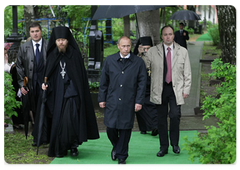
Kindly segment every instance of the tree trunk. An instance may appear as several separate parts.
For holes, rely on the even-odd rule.
[[[130,37],[130,22],[129,15],[123,17],[124,23],[124,35],[128,37]]]
[[[140,37],[147,36],[151,36],[152,40],[154,45],[156,45],[160,43],[160,36],[159,29],[160,25],[159,18],[159,9],[156,10],[148,11],[137,13],[137,22],[139,30],[139,33]]]
[[[29,27],[32,22],[34,22],[34,9],[33,5],[24,5],[24,16],[25,20],[26,32],[26,36],[27,38],[30,37],[29,31]]]
[[[219,31],[221,50],[221,57],[223,62],[226,63],[236,64],[236,10],[234,6],[221,6],[217,5],[217,11],[219,26]]]

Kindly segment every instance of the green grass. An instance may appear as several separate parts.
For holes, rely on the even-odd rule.
[[[119,48],[118,50],[117,45],[107,44],[106,43],[104,50],[104,58],[106,58],[106,57],[115,53],[119,51]]]
[[[4,136],[4,158],[6,163],[13,164],[49,164],[54,159],[52,158],[47,156],[48,146],[49,145],[40,146],[38,155],[36,155],[36,152],[37,148],[32,146],[33,137],[29,135],[27,140],[24,134],[19,132],[14,132],[16,133],[6,133]]]
[[[203,53],[203,60],[205,58],[204,55],[206,55],[206,52],[210,54],[207,54],[211,56],[213,54],[211,53],[216,53],[217,56],[220,56],[221,54],[221,49],[217,48],[217,46],[213,45],[213,42],[211,42],[205,41],[204,43],[203,50],[202,55]]]

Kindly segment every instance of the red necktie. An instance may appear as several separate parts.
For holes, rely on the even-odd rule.
[[[171,48],[169,47],[166,49],[168,50],[167,55],[167,71],[166,78],[166,82],[169,83],[172,81],[171,66]]]

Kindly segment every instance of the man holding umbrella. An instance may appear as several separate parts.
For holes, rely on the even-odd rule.
[[[25,130],[29,129],[28,128],[29,114],[30,109],[33,113],[31,116],[32,120],[32,124],[38,123],[34,121],[39,97],[41,90],[41,84],[43,79],[43,75],[44,67],[46,63],[46,53],[48,42],[42,38],[42,30],[40,24],[36,22],[30,23],[29,29],[31,40],[27,42],[20,46],[17,56],[16,68],[18,77],[18,84],[23,95],[23,109],[25,120]],[[28,79],[28,87],[24,87],[24,79]],[[34,139],[33,146],[36,146],[36,139],[35,137],[36,133],[33,133]],[[33,127],[36,128],[36,126]]]
[[[42,89],[47,91],[46,111],[49,110],[52,117],[52,125],[48,155],[49,157],[62,157],[66,155],[68,150],[71,150],[71,156],[78,156],[78,151],[77,147],[89,139],[95,139],[99,138],[98,128],[89,89],[87,76],[82,56],[78,46],[73,36],[68,27],[55,27],[52,31],[47,50],[47,62],[44,75],[47,79],[47,83],[42,85]]]
[[[189,36],[188,31],[184,30],[184,23],[182,22],[180,22],[179,25],[180,30],[177,31],[173,34],[175,34],[174,39],[174,41],[183,47],[187,49],[187,44],[186,40],[189,40]]]

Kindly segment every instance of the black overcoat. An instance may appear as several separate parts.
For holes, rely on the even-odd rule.
[[[147,79],[146,68],[144,61],[139,57],[131,53],[127,63],[122,67],[121,64],[121,59],[119,51],[118,53],[109,56],[105,59],[102,70],[100,83],[98,101],[101,102],[106,102],[106,106],[104,110],[104,123],[107,127],[119,129],[131,129],[133,128],[135,113],[135,105],[136,103],[140,104],[144,103],[146,84]]]
[[[173,34],[175,34],[174,41],[183,47],[185,47],[187,50],[187,44],[186,40],[189,40],[189,36],[188,31],[184,30],[183,29],[183,33],[181,34],[186,33],[186,36],[181,35],[180,30],[177,31]]]

